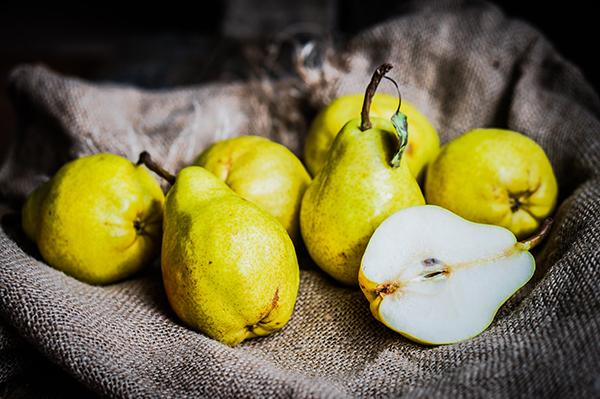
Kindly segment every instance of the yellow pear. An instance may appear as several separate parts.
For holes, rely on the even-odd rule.
[[[493,224],[507,228],[520,239],[530,236],[553,211],[557,202],[558,185],[551,165],[544,151],[536,142],[520,133],[508,130],[487,128],[470,131],[445,145],[430,164],[426,175],[424,192],[427,203],[443,207],[468,220],[479,223]]]
[[[304,153],[304,161],[311,175],[315,176],[325,162],[328,151],[335,137],[347,121],[359,117],[364,99],[364,93],[355,93],[339,97],[328,104],[318,113],[311,125],[305,142]],[[400,112],[406,115],[408,122],[408,143],[404,156],[412,175],[420,182],[424,168],[435,155],[439,148],[439,137],[434,127],[418,109],[406,101],[402,101]],[[396,111],[398,106],[398,98],[384,93],[376,93],[373,98],[370,111],[371,116],[389,120]]]
[[[295,243],[300,242],[299,219],[300,203],[306,189],[311,182],[311,178],[304,166],[294,154],[284,146],[262,137],[256,136],[242,136],[217,142],[210,146],[198,156],[194,165],[203,167],[214,174],[240,196],[256,204],[268,212],[281,222],[288,232]]]
[[[120,280],[138,271],[159,254],[161,243],[164,195],[156,179],[144,167],[139,166],[120,156],[109,154],[99,154],[80,158],[67,163],[48,181],[37,187],[27,199],[22,209],[22,226],[28,237],[36,242],[43,259],[52,266],[82,281],[92,284],[105,284]]]
[[[142,153],[140,160],[173,184],[167,195],[165,204],[161,263],[164,286],[170,305],[177,315],[187,326],[227,345],[234,346],[248,338],[263,336],[281,329],[291,317],[299,286],[299,268],[294,245],[283,226],[270,214],[256,205],[242,198],[212,173],[199,166],[191,166],[183,169],[175,176],[168,174],[153,161],[147,153]]]
[[[335,138],[325,163],[305,193],[302,203],[300,217],[301,233],[309,254],[319,267],[338,281],[350,286],[357,286],[360,261],[370,237],[382,221],[394,212],[405,207],[424,204],[424,199],[418,184],[410,172],[402,153],[406,145],[406,119],[400,119],[400,127],[397,133],[389,121],[379,118],[370,118],[368,113],[370,101],[379,81],[392,65],[385,64],[377,69],[368,87],[361,119],[350,120]]]

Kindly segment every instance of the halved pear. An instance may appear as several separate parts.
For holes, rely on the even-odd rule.
[[[502,227],[470,222],[443,208],[432,205],[422,205],[403,209],[391,215],[378,227],[372,236],[362,259],[359,275],[359,285],[370,303],[370,309],[376,319],[413,341],[426,344],[448,344],[462,341],[476,336],[489,326],[501,305],[532,278],[535,268],[535,261],[529,250],[539,243],[548,233],[552,223],[548,218],[540,230],[528,240],[517,242],[513,233]]]

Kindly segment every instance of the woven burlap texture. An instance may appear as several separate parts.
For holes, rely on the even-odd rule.
[[[600,397],[600,102],[577,68],[561,58],[543,36],[528,24],[507,18],[495,6],[480,2],[458,2],[424,3],[412,11],[361,32],[340,47],[321,49],[326,56],[317,63],[305,47],[297,77],[290,80],[223,83],[151,91],[104,82],[94,83],[58,74],[42,66],[21,66],[11,75],[10,92],[18,118],[17,135],[0,174],[0,190],[5,203],[0,234],[0,353],[4,361],[0,381],[10,379],[21,362],[15,348],[22,339],[101,397],[170,397],[327,398],[340,397],[513,397]],[[18,220],[19,205],[30,190],[72,158],[100,152],[117,153],[135,161],[141,150],[147,150],[169,170],[179,171],[212,141],[244,134],[258,134],[283,143],[300,155],[307,122],[298,108],[319,107],[337,95],[363,91],[374,69],[385,61],[395,65],[389,75],[399,83],[403,98],[418,107],[434,123],[443,144],[472,128],[492,126],[517,130],[536,140],[549,155],[560,185],[560,203],[551,235],[535,253],[538,262],[535,277],[502,307],[490,327],[479,336],[458,344],[429,347],[410,342],[373,319],[362,292],[338,285],[302,256],[299,295],[290,323],[274,334],[229,348],[183,326],[172,312],[164,295],[158,262],[139,275],[108,287],[83,284],[46,265],[20,231]],[[379,89],[395,95],[395,89],[384,81]]]

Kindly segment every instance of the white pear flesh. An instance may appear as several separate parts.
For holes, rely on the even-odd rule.
[[[532,255],[517,242],[513,233],[502,227],[470,222],[445,209],[431,205],[409,207],[393,214],[382,223],[371,238],[362,260],[360,278],[361,287],[371,302],[371,309],[375,317],[392,329],[414,341],[430,344],[445,344],[459,342],[476,336],[489,326],[501,305],[531,278],[535,269],[535,261]]]

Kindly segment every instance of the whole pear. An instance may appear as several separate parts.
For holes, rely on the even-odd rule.
[[[304,161],[311,175],[315,176],[325,162],[329,150],[335,137],[348,120],[359,117],[364,99],[364,93],[355,93],[336,98],[322,109],[317,115],[311,124],[305,143],[304,152]],[[439,148],[439,138],[436,130],[428,120],[417,108],[406,101],[402,101],[400,111],[408,118],[408,144],[405,150],[404,156],[411,174],[420,182],[425,166],[434,158]],[[383,118],[389,120],[397,110],[398,104],[398,98],[385,93],[376,93],[373,98],[370,110],[370,116]]]
[[[138,166],[123,157],[111,154],[98,154],[80,158],[67,163],[49,180],[36,188],[27,199],[22,210],[22,227],[29,238],[36,242],[43,259],[50,265],[82,281],[92,284],[107,284],[123,279],[138,271],[158,255],[161,245],[164,195],[156,179],[142,166]]]
[[[194,165],[203,167],[214,174],[240,196],[256,204],[268,212],[281,222],[288,232],[295,243],[300,242],[299,215],[301,200],[304,193],[311,181],[310,176],[301,162],[289,149],[280,144],[259,136],[242,136],[213,143],[195,159]]]
[[[558,187],[552,167],[544,151],[536,142],[522,134],[511,130],[486,128],[470,131],[446,144],[429,166],[427,171],[424,192],[427,203],[443,207],[468,220],[478,223],[494,224],[508,229],[520,239],[530,236],[552,212],[556,206]]]
[[[263,336],[281,329],[288,321],[293,311],[299,284],[299,268],[294,245],[283,226],[270,214],[256,205],[242,198],[212,173],[200,166],[191,166],[181,170],[177,175],[167,177],[173,184],[167,195],[165,204],[161,263],[164,286],[170,305],[177,315],[187,326],[227,345],[234,346],[248,338]],[[145,162],[153,170],[157,169],[147,155]]]
[[[349,121],[335,138],[325,163],[307,190],[302,201],[300,219],[301,233],[310,256],[321,269],[343,284],[357,286],[360,261],[371,236],[380,223],[395,211],[409,206],[425,204],[419,185],[409,171],[397,134],[389,120],[368,117],[369,102],[382,76],[392,67],[388,63],[377,69],[367,89],[362,118]],[[406,145],[404,128],[402,140]]]

